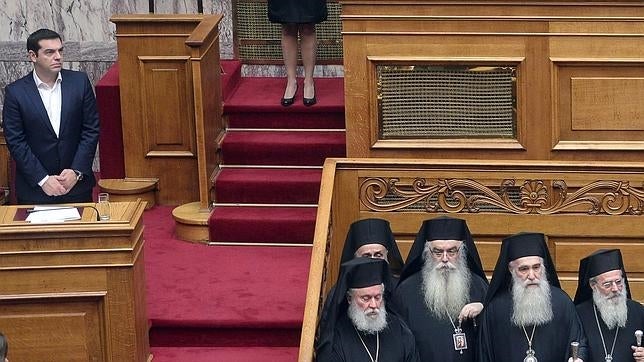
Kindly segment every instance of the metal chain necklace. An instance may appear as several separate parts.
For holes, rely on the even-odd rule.
[[[376,351],[375,360],[374,358],[367,347],[365,343],[358,330],[357,330],[354,325],[354,330],[355,330],[359,338],[369,357],[371,361],[372,362],[378,362],[380,345],[379,340],[379,332],[376,332]]]
[[[603,334],[602,329],[600,325],[599,318],[598,318],[596,306],[593,303],[593,309],[597,325],[604,350],[605,354],[605,362],[609,362],[613,360],[613,355],[619,330],[619,326],[616,327],[616,330],[614,340],[611,349],[610,353],[608,353]]]
[[[526,356],[523,361],[526,362],[538,362],[538,360],[536,356],[535,357],[535,352],[532,348],[532,342],[533,340],[536,327],[536,323],[533,327],[530,337],[529,338],[526,330],[524,326],[522,326],[525,335],[528,342],[528,349],[526,352]]]

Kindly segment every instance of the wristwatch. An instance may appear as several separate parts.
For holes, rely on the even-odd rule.
[[[76,170],[73,170],[76,175],[76,180],[78,181],[83,180],[83,175],[80,171]]]

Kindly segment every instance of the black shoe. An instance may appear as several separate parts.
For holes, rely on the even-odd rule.
[[[303,100],[304,107],[305,106],[309,107],[317,103],[317,101],[315,95],[311,98],[308,98],[304,97]],[[315,86],[314,88],[314,95],[315,93]]]
[[[303,102],[304,106],[310,107],[311,106],[317,103],[316,97],[315,96],[312,98],[303,98]]]
[[[297,92],[297,89],[298,87],[296,83],[296,89],[293,95],[293,97],[287,98],[282,98],[281,101],[281,105],[285,107],[287,107],[293,104],[294,104],[295,96]]]

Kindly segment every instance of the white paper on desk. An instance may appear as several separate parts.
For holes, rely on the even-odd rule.
[[[81,218],[80,214],[77,208],[75,207],[47,206],[35,206],[32,212],[27,216],[26,221],[32,223],[51,223],[62,222],[70,220],[80,220]]]

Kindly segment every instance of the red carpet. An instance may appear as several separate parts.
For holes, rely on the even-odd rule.
[[[219,203],[231,203],[235,202],[248,203],[301,203],[316,204],[318,200],[322,169],[261,169],[225,168],[216,177],[215,201]]]
[[[217,206],[211,214],[209,224],[211,241],[225,242],[274,243],[312,244],[314,232],[317,207],[259,207],[245,206],[239,207]]]
[[[299,165],[322,166],[326,157],[342,157],[345,153],[345,132],[286,132],[282,131],[260,132],[233,131],[226,134],[222,144],[222,156],[225,164],[240,165]]]
[[[302,80],[298,79],[299,86],[296,95],[296,101],[292,106],[286,107],[281,106],[280,102],[286,83],[285,78],[259,77],[245,77],[240,82],[233,95],[225,101],[224,113],[248,112],[307,113],[344,113],[344,105],[343,78],[315,78],[317,104],[311,107],[306,107],[302,104],[303,88]]]
[[[204,348],[194,347],[174,348],[154,347],[151,352],[154,356],[153,362],[214,362],[218,361],[227,362],[251,362],[264,361],[277,362],[296,361],[298,354],[298,347],[275,347],[269,348],[259,347],[243,348],[245,349],[220,347]]]
[[[204,344],[203,340],[189,340],[191,335],[195,338],[204,335],[219,336],[224,339],[239,339],[239,334],[231,336],[230,331],[250,330],[250,335],[260,329],[275,330],[294,330],[298,336],[302,321],[308,271],[310,259],[310,247],[282,247],[210,246],[179,241],[172,237],[174,226],[171,214],[172,206],[157,206],[144,214],[146,246],[145,264],[146,270],[148,315],[152,329],[150,333],[152,345],[159,345],[153,341],[181,341],[184,346]],[[270,341],[271,337],[255,333],[255,345],[262,345],[263,337]],[[177,334],[173,336],[158,335],[156,329]],[[208,345],[222,345],[223,340],[208,340]],[[191,330],[201,330],[195,337]]]
[[[144,214],[146,246],[145,264],[150,343],[155,362],[248,361],[296,361],[311,253],[309,246],[209,246],[176,240],[173,236],[174,224],[170,206],[157,206]],[[223,61],[221,83],[229,129],[220,146],[224,166],[214,181],[215,206],[209,220],[210,242],[223,243],[311,244],[314,231],[317,202],[322,165],[326,157],[341,157],[345,156],[343,80],[339,78],[316,79],[317,104],[312,107],[303,107],[301,79],[295,105],[285,108],[279,104],[285,80],[275,78],[241,78],[239,61]],[[114,146],[122,140],[118,93],[118,70],[114,66],[97,86],[101,120],[101,169],[105,178],[123,177],[123,148]]]
[[[209,241],[216,243],[281,243],[312,244],[315,225],[316,206],[319,194],[320,169],[327,157],[345,157],[346,151],[344,119],[343,78],[321,78],[315,80],[318,103],[310,108],[302,105],[302,79],[298,80],[300,87],[296,95],[296,103],[289,107],[282,107],[279,102],[284,90],[285,80],[280,78],[263,78],[249,77],[242,78],[232,94],[225,99],[224,112],[229,121],[226,134],[221,143],[221,160],[225,166],[214,182],[215,198],[215,207],[209,219]],[[256,204],[273,205],[260,207]]]

